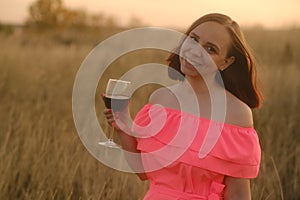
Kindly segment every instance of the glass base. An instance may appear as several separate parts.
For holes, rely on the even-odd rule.
[[[108,147],[113,148],[121,148],[120,145],[116,144],[112,139],[109,139],[105,142],[99,142],[98,144]]]

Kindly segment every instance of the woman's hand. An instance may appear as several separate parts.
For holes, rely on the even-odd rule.
[[[114,117],[112,113],[112,109],[105,108],[103,111],[103,113],[105,116],[108,123],[108,124],[112,126],[113,123],[115,122]]]
[[[112,109],[108,109],[106,107],[103,111],[103,115],[104,114],[109,125],[115,127],[113,128],[119,132],[123,132],[127,133],[130,132],[129,121],[130,118],[129,111],[128,109],[124,109],[123,111],[119,112],[113,112]]]

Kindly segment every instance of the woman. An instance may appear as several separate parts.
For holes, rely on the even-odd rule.
[[[105,109],[104,113],[109,123],[114,125],[118,131],[124,149],[131,152],[141,153],[142,160],[145,173],[137,173],[142,180],[148,179],[150,183],[150,188],[145,197],[146,200],[201,199],[217,200],[215,199],[244,200],[251,199],[250,186],[250,178],[257,177],[260,161],[260,148],[258,138],[254,128],[251,109],[261,106],[261,95],[256,85],[255,69],[256,64],[237,23],[232,20],[227,16],[220,14],[208,14],[196,20],[186,32],[187,37],[178,48],[178,54],[172,53],[168,59],[169,67],[178,71],[181,76],[173,70],[169,71],[169,77],[182,81],[178,84],[167,88],[159,89],[152,94],[148,102],[136,116],[132,130],[138,134],[138,139],[126,133],[114,123],[114,119],[111,110]],[[199,150],[204,141],[207,134],[215,134],[207,131],[211,127],[221,127],[220,132],[212,148],[205,155],[199,156]],[[224,93],[226,112],[222,119],[222,113],[216,117],[212,116],[213,101],[210,94],[212,90],[217,95]],[[211,60],[203,61],[203,53],[201,49],[205,50]],[[177,137],[176,133],[181,131],[181,137],[179,143],[172,139]],[[148,124],[161,127],[152,133],[153,129]],[[198,104],[190,103],[193,95],[196,99]],[[162,153],[155,154],[166,147],[170,148]],[[201,48],[195,47],[196,42]],[[159,118],[164,117],[164,122]],[[212,62],[216,67],[212,67]]]

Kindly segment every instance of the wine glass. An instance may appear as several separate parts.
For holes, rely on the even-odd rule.
[[[130,87],[131,83],[132,82],[128,81],[113,79],[109,79],[106,89],[106,93],[102,95],[102,98],[105,104],[106,108],[112,109],[112,111],[115,117],[117,117],[119,112],[123,111],[127,106],[129,102],[130,96]],[[113,141],[114,126],[111,126],[110,131],[108,138],[108,140],[104,142],[99,142],[100,145],[102,145],[113,148],[120,148],[120,146]]]

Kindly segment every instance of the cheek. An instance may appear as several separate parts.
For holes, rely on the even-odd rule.
[[[212,60],[213,60],[217,67],[221,66],[223,62],[223,60],[220,56],[216,55],[211,55]]]

